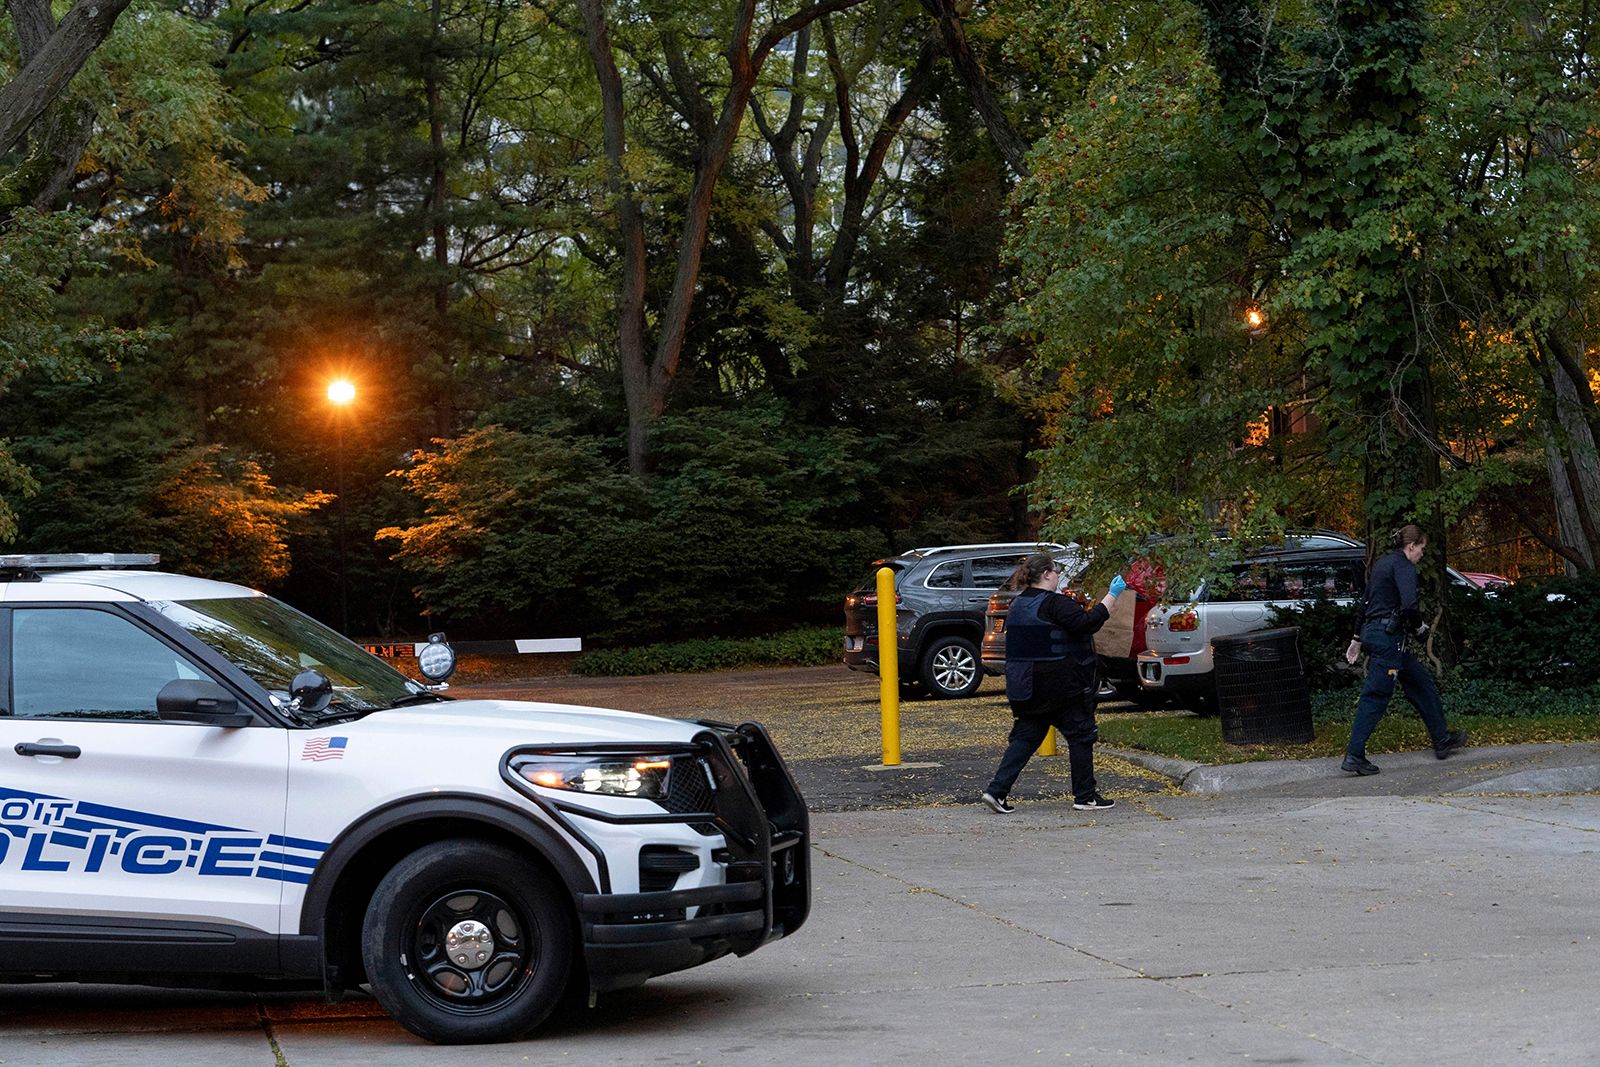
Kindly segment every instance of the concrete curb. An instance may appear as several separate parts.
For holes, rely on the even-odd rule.
[[[1501,794],[1584,794],[1600,792],[1600,765],[1581,765],[1568,767],[1537,769],[1518,772],[1476,783],[1470,790],[1462,790],[1463,793],[1496,795]]]
[[[1494,762],[1482,769],[1507,771],[1510,761],[1534,762],[1555,753],[1572,754],[1577,757],[1564,765],[1529,766],[1467,784],[1441,782],[1441,791],[1462,795],[1485,794],[1579,794],[1600,792],[1600,747],[1591,743],[1537,743],[1468,749],[1473,756]],[[1235,764],[1205,765],[1133,750],[1103,747],[1101,751],[1167,777],[1185,793],[1216,794],[1305,781],[1342,778],[1339,756],[1299,760],[1255,761]],[[1379,758],[1392,772],[1420,772],[1437,766],[1431,751],[1388,753]],[[1458,757],[1438,767],[1455,773],[1464,760]]]
[[[1166,776],[1185,792],[1199,794],[1214,794],[1328,776],[1337,772],[1337,758],[1321,758],[1298,761],[1271,761],[1216,765],[1207,765],[1137,751],[1102,747],[1101,751]]]
[[[1156,755],[1136,750],[1129,750],[1104,746],[1097,746],[1098,751],[1124,760],[1167,777],[1175,784],[1182,788],[1187,777],[1194,772],[1206,769],[1205,765],[1194,762]]]

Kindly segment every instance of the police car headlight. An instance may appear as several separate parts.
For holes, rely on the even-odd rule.
[[[662,801],[666,796],[673,760],[666,756],[611,756],[593,757],[540,755],[520,757],[511,766],[523,779],[537,786],[587,793]]]

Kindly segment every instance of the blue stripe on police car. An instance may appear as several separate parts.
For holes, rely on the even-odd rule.
[[[0,786],[0,868],[43,874],[73,872],[88,874],[116,871],[134,875],[170,875],[188,872],[207,877],[252,877],[306,884],[329,843],[196,821],[91,802],[34,793]]]

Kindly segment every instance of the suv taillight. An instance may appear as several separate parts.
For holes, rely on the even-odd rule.
[[[1197,613],[1190,611],[1181,611],[1170,615],[1166,623],[1170,632],[1191,632],[1197,630]]]
[[[876,593],[863,595],[859,603],[866,606],[876,606],[878,602],[878,597]],[[900,605],[901,600],[900,596],[896,593],[895,602],[896,606]]]

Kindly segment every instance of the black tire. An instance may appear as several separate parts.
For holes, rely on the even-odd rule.
[[[930,696],[942,699],[969,697],[980,688],[984,676],[977,644],[971,640],[957,635],[948,635],[933,639],[924,651],[920,661],[920,677]]]
[[[576,957],[575,937],[564,893],[541,868],[504,847],[483,842],[455,840],[425,846],[396,864],[380,882],[368,907],[362,931],[362,954],[373,995],[398,1023],[416,1035],[440,1044],[503,1042],[522,1038],[547,1018],[567,988]],[[463,947],[486,958],[459,963],[447,954],[447,935],[453,932],[483,939],[481,944]]]
[[[1217,715],[1219,711],[1217,695],[1214,686],[1208,686],[1204,688],[1185,692],[1181,698],[1182,705],[1188,710],[1201,717],[1209,717]]]

